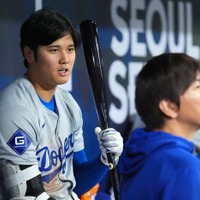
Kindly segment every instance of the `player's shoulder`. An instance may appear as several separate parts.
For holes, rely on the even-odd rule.
[[[21,102],[26,101],[28,100],[27,96],[30,96],[31,93],[34,93],[34,90],[32,85],[24,76],[18,78],[11,83],[0,92],[0,103],[13,104],[16,102]]]

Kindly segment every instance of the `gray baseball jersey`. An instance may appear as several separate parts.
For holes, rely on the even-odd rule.
[[[59,88],[56,89],[55,98],[58,114],[47,109],[40,101],[37,94],[32,85],[25,77],[21,77],[14,82],[1,92],[0,99],[0,161],[4,159],[11,160],[16,164],[25,165],[30,165],[37,164],[42,174],[42,178],[45,189],[48,194],[56,199],[68,200],[73,199],[79,199],[73,191],[75,185],[75,181],[73,171],[73,153],[84,149],[84,145],[82,129],[82,116],[80,108],[69,92]]]

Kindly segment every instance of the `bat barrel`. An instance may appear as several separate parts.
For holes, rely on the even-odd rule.
[[[96,23],[92,20],[85,20],[80,24],[80,28],[85,56],[85,57],[88,73],[90,80],[93,92],[94,99],[96,103],[96,107],[99,120],[101,128],[105,129],[109,127],[109,123],[107,110],[107,101],[105,97],[106,92],[106,88],[104,80],[103,67],[103,62],[99,44],[98,35],[98,31],[96,25]]]

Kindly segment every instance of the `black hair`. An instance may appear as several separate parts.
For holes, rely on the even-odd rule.
[[[136,109],[141,118],[146,125],[147,129],[151,130],[159,128],[164,124],[164,121],[167,116],[164,115],[159,108],[159,102],[162,100],[169,100],[175,104],[179,109],[180,105],[180,97],[189,87],[196,79],[197,73],[200,72],[200,67],[199,62],[187,55],[183,53],[166,53],[154,57],[147,62],[141,70],[136,78],[136,82],[135,101]]]
[[[65,17],[54,10],[49,8],[44,8],[39,10],[38,10],[31,14],[27,20],[22,24],[20,32],[20,45],[22,53],[23,53],[24,46],[28,46],[34,53],[36,57],[37,53],[37,50],[38,46],[43,45],[45,46],[50,44],[56,40],[70,33],[72,37],[74,42],[75,48],[77,48],[80,46],[81,40],[79,35],[70,21],[70,20]],[[24,65],[28,68],[28,64],[25,58],[24,57]]]

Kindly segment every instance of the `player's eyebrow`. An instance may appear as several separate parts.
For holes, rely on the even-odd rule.
[[[74,46],[76,45],[72,44],[67,47],[76,47]]]
[[[55,47],[60,47],[62,45],[58,45],[54,44],[56,45],[49,45],[50,48]],[[71,44],[66,47],[75,47],[75,45],[73,44]]]

